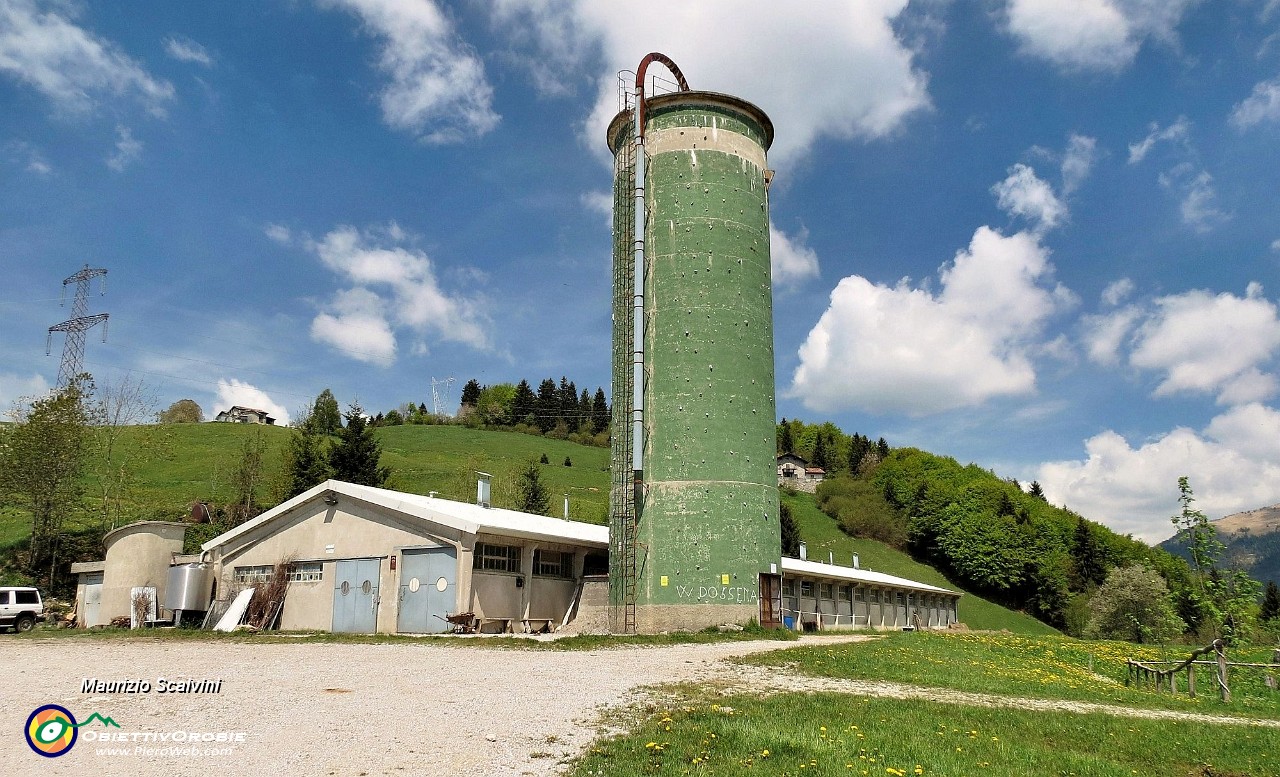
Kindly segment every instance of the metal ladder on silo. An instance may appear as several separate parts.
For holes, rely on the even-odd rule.
[[[612,468],[612,486],[615,490],[614,504],[621,508],[610,522],[618,531],[617,548],[621,556],[620,580],[622,587],[620,601],[622,633],[636,632],[636,613],[638,566],[637,542],[638,538],[635,493],[631,477],[632,437],[625,423],[613,429],[615,462]],[[634,144],[628,141],[620,150],[618,164],[620,180],[615,182],[615,223],[620,227],[615,233],[615,299],[624,300],[623,308],[632,297],[635,281],[633,264],[629,259],[629,250],[634,240],[634,199],[626,194],[634,189]],[[613,418],[631,419],[633,407],[631,371],[627,368],[633,331],[632,317],[623,310],[615,309],[614,326],[622,329],[614,338],[614,367],[622,376],[622,391],[615,389]],[[623,90],[620,94],[623,108],[633,110]],[[616,628],[618,616],[615,612],[614,619]]]

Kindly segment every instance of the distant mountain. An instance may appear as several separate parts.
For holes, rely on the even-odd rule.
[[[1263,582],[1274,581],[1280,584],[1280,504],[1233,514],[1212,522],[1226,548],[1224,561],[1245,570],[1254,578]],[[1189,557],[1184,545],[1176,536],[1161,543],[1158,547],[1185,558]]]

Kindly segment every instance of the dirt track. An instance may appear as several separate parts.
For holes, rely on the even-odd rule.
[[[433,644],[244,644],[132,640],[16,640],[0,646],[0,729],[12,733],[0,738],[0,774],[170,775],[175,773],[329,775],[551,775],[599,734],[601,710],[634,700],[644,685],[688,680],[713,683],[727,690],[828,690],[954,702],[1175,717],[1180,715],[1064,702],[1006,699],[885,683],[802,678],[774,669],[730,665],[720,659],[794,645],[769,641],[573,652],[497,650],[471,641],[448,646]],[[69,753],[53,759],[36,755],[17,733],[36,706],[59,703],[83,723],[94,712],[119,722],[119,729],[87,724]],[[92,739],[107,731],[143,740],[147,734],[244,732],[243,744],[195,744],[195,749],[232,747],[231,753],[174,753],[193,746],[185,742],[135,741],[105,745]],[[220,694],[157,694],[154,689],[158,678],[222,678]],[[154,691],[137,695],[80,693],[83,678],[148,680]],[[99,754],[101,747],[122,748],[123,753]]]

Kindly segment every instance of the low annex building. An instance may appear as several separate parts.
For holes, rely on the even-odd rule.
[[[140,522],[108,534],[106,561],[76,564],[80,582],[77,600],[81,626],[102,625],[127,612],[130,591],[148,586],[163,604],[166,573],[175,565],[208,567],[216,599],[227,601],[243,588],[265,584],[280,563],[289,563],[288,584],[278,625],[280,629],[367,633],[442,633],[454,628],[449,619],[469,612],[481,631],[542,631],[570,627],[582,631],[607,630],[609,527],[330,480],[203,544],[199,555],[181,556],[184,523]],[[870,570],[783,556],[779,568],[781,584],[769,601],[752,600],[760,609],[760,622],[779,621],[794,629],[855,629],[946,628],[957,621],[958,592]]]

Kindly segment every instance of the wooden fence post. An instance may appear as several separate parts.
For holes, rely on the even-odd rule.
[[[1228,682],[1227,666],[1225,652],[1225,646],[1222,640],[1215,640],[1214,646],[1216,654],[1217,662],[1218,682],[1220,687],[1221,697],[1223,702],[1230,702],[1230,694]]]
[[[1190,697],[1195,697],[1195,664],[1193,662],[1188,664],[1188,679],[1187,677],[1188,685],[1188,692]]]

